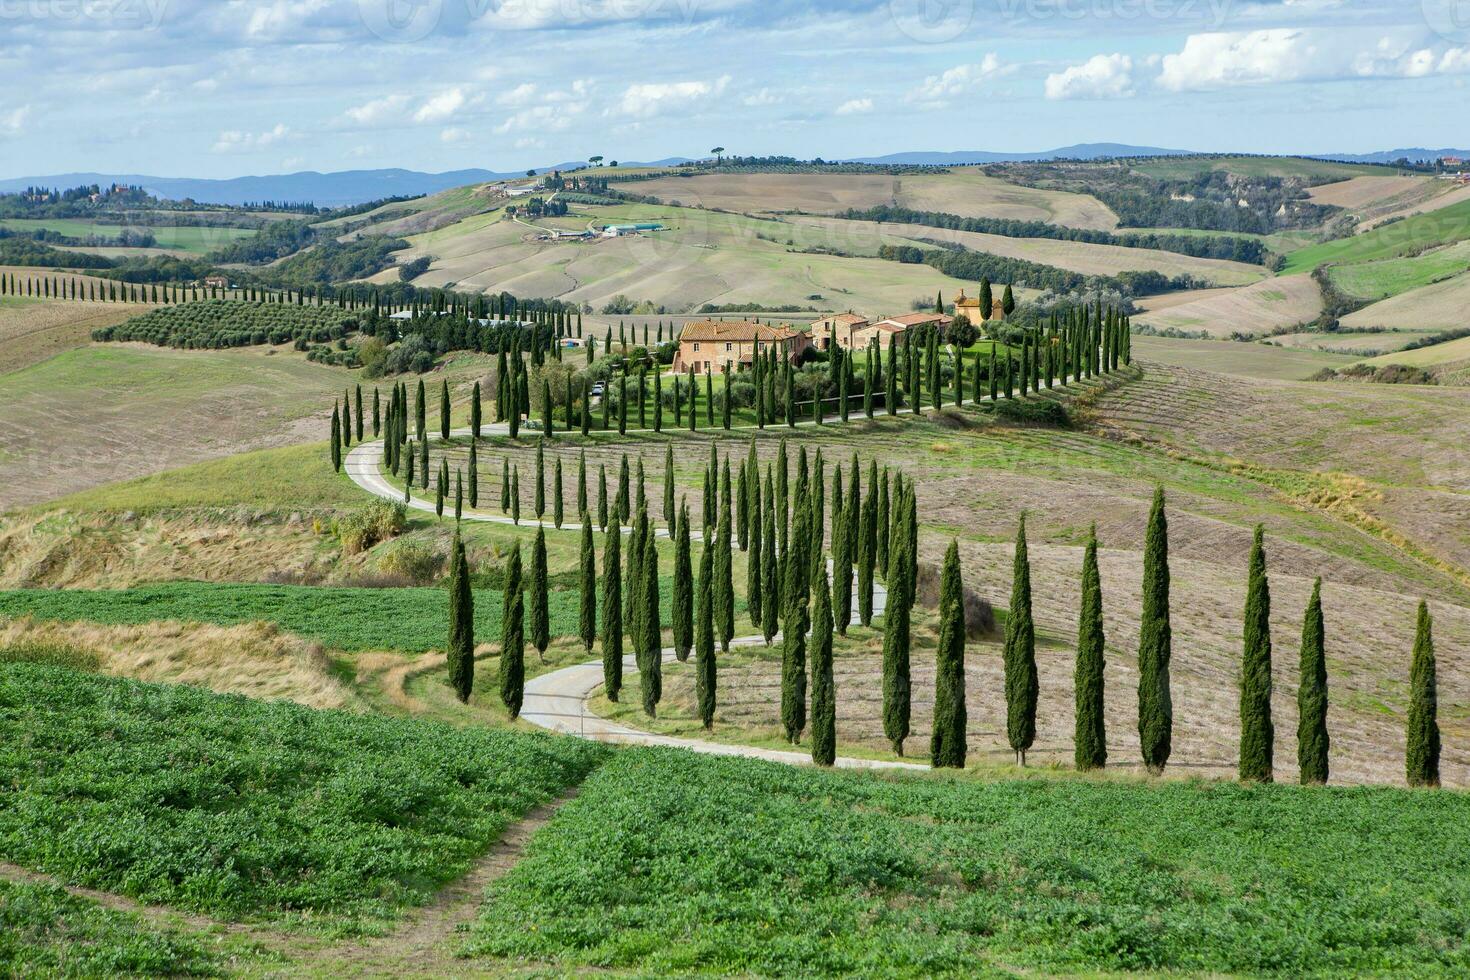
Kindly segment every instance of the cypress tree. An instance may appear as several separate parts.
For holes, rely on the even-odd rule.
[[[510,463],[508,456],[503,458],[501,480],[501,508],[503,513],[509,513],[511,500]]]
[[[591,519],[584,508],[580,513],[581,533],[579,593],[579,635],[583,642],[585,650],[589,656],[596,639],[597,611],[595,549]]]
[[[564,511],[563,468],[562,460],[559,455],[554,462],[554,483],[552,499],[554,527],[560,529],[563,523]]]
[[[589,511],[588,506],[586,457],[585,449],[579,450],[576,503],[578,513],[584,522],[588,520]]]
[[[681,662],[686,661],[694,644],[693,577],[690,537],[687,516],[681,513],[675,522],[677,529],[674,533],[675,541],[675,553],[672,610],[672,624],[673,641],[677,659]]]
[[[472,440],[477,441],[481,438],[482,424],[482,406],[481,383],[477,380],[473,384],[470,414]]]
[[[1244,619],[1244,648],[1241,671],[1239,776],[1242,781],[1271,782],[1273,777],[1273,754],[1274,732],[1270,711],[1270,700],[1272,684],[1269,621],[1270,599],[1263,544],[1263,527],[1257,525],[1249,561],[1249,577]]]
[[[545,512],[546,500],[545,466],[544,450],[545,446],[545,436],[538,440],[535,458],[535,490],[534,499],[535,513],[538,520],[542,518]]]
[[[457,523],[462,519],[463,513],[463,476],[462,471],[456,470],[455,475],[455,519]]]
[[[702,550],[697,593],[697,625],[695,630],[696,660],[696,694],[701,720],[707,731],[712,728],[716,696],[716,659],[714,637],[714,617],[713,554],[712,542],[706,539]],[[687,517],[681,517],[681,524],[687,529]]]
[[[787,550],[782,584],[784,591],[782,696],[781,717],[786,738],[793,744],[797,743],[806,725],[806,638],[808,627],[806,576],[810,566],[808,511],[802,496],[798,495],[790,542]]]
[[[405,502],[411,499],[411,491],[414,481],[415,456],[412,450],[412,444],[410,443],[408,449],[404,490],[404,496]]]
[[[340,435],[340,423],[338,405],[334,402],[331,424],[330,443],[330,456],[334,471],[340,472],[342,461],[342,447]]]
[[[428,444],[427,440],[421,440],[419,444],[420,461],[421,488],[428,489],[430,480],[429,457]]]
[[[1169,609],[1169,585],[1167,527],[1164,492],[1161,486],[1156,488],[1146,533],[1143,576],[1143,601],[1140,626],[1138,711],[1142,758],[1149,772],[1156,774],[1162,772],[1171,752],[1172,724],[1172,704],[1170,674],[1172,639]]]
[[[364,437],[364,418],[362,388],[360,384],[357,384],[355,390],[355,437],[357,442],[362,442]]]
[[[942,574],[939,614],[940,622],[936,662],[934,717],[931,741],[931,765],[935,768],[964,768],[967,749],[967,721],[964,664],[966,635],[963,602],[963,590],[957,544],[953,539],[946,553]]]
[[[415,407],[416,437],[419,442],[425,442],[426,432],[426,425],[425,386],[421,377],[417,383]]]
[[[644,604],[637,622],[643,633],[644,666],[640,667],[640,686],[644,710],[651,718],[655,715],[657,705],[662,695],[661,671],[662,667],[659,582],[658,577],[658,559],[654,533],[649,529],[642,535],[644,551],[639,567],[644,582],[638,592]],[[644,511],[643,523],[647,523]]]
[[[1298,761],[1301,784],[1306,785],[1324,785],[1328,782],[1330,741],[1327,729],[1328,683],[1325,655],[1325,633],[1321,602],[1321,581],[1319,577],[1314,583],[1313,591],[1305,613],[1300,651],[1300,677],[1298,691]]]
[[[632,514],[630,503],[630,487],[629,466],[627,454],[623,453],[621,457],[619,469],[616,501],[617,515],[620,523],[627,522]]]
[[[605,464],[599,464],[599,473],[597,503],[597,514],[599,527],[604,530],[608,527],[609,512]]]
[[[1440,783],[1439,763],[1441,747],[1440,733],[1437,721],[1437,667],[1432,636],[1432,621],[1426,604],[1422,599],[1418,609],[1416,634],[1411,665],[1407,733],[1406,772],[1408,785],[1415,787],[1437,787]]]
[[[671,442],[666,447],[664,467],[663,496],[663,513],[667,528],[672,533],[680,516],[675,508],[674,461]]]
[[[446,481],[441,473],[441,477],[435,480],[436,501],[435,505],[436,517],[442,519],[445,501],[445,485]]]
[[[1107,757],[1104,710],[1105,637],[1103,632],[1102,599],[1097,553],[1096,528],[1093,524],[1084,556],[1078,636],[1078,649],[1074,675],[1075,710],[1074,760],[1077,770],[1085,771],[1104,767]]]
[[[545,663],[545,653],[550,641],[549,622],[549,588],[544,528],[538,527],[531,560],[530,617],[531,640],[541,662]]]
[[[762,618],[760,626],[766,645],[769,646],[778,630],[778,615],[780,608],[778,573],[779,554],[777,549],[775,509],[771,475],[768,470],[764,491],[761,570]]]
[[[605,690],[610,701],[617,703],[622,683],[623,655],[622,597],[621,529],[615,516],[606,531],[604,551],[602,610],[602,653]]]
[[[891,543],[891,506],[889,492],[889,474],[886,466],[879,484],[875,517],[876,547],[875,552],[878,569],[886,580],[889,562],[889,547]]]
[[[512,468],[511,489],[511,515],[514,524],[518,525],[521,514],[521,497],[519,487],[519,477],[518,466]]]
[[[478,505],[478,468],[476,444],[472,442],[469,450],[468,469],[468,490],[470,507],[474,510]]]
[[[1032,616],[1029,558],[1025,530],[1025,514],[1020,519],[1015,549],[1012,588],[1005,640],[1004,657],[1008,741],[1021,765],[1025,766],[1025,755],[1035,739],[1035,719],[1039,688],[1035,651],[1034,622]]]
[[[446,652],[450,683],[461,703],[466,703],[472,694],[474,675],[474,627],[473,598],[465,549],[457,531],[452,544],[451,559],[449,607],[449,632]]]
[[[501,699],[513,720],[518,717],[522,703],[524,683],[524,609],[521,582],[522,567],[520,545],[516,542],[507,566],[502,614],[502,640],[499,661],[499,679]]]
[[[877,525],[878,499],[872,488],[877,482],[876,461],[870,461],[869,474],[869,493],[863,500],[860,510],[860,524],[858,540],[858,611],[860,624],[866,628],[871,625],[873,613],[874,581],[877,558]]]
[[[449,440],[450,428],[450,403],[447,379],[443,379],[441,383],[440,408],[440,419],[441,439]]]
[[[883,723],[885,736],[889,739],[896,754],[902,755],[904,741],[909,736],[911,703],[910,652],[911,594],[907,579],[910,564],[907,554],[909,537],[907,533],[895,533],[894,538],[895,552],[890,554],[889,569],[886,581],[888,592],[884,619],[883,679]],[[906,520],[905,496],[901,483],[895,491],[900,497],[898,523],[901,529]]]
[[[644,581],[640,572],[640,566],[644,552],[643,543],[648,531],[645,509],[640,508],[632,523],[627,544],[624,577],[625,586],[623,615],[625,628],[633,643],[635,657],[641,658],[645,652],[641,646],[644,635],[639,626],[638,618],[644,607],[640,590]]]
[[[749,548],[747,555],[747,576],[746,587],[748,612],[753,627],[759,629],[763,623],[762,568],[764,559],[763,544],[763,511],[758,468],[750,468],[749,480],[752,490],[749,508],[750,513]]]
[[[831,612],[837,632],[845,636],[851,618],[853,569],[850,548],[851,537],[848,533],[845,521],[847,507],[842,488],[842,471],[839,464],[834,475],[833,494],[833,516],[832,539],[833,569],[831,583]],[[819,562],[817,566],[825,570],[825,562]]]
[[[835,761],[835,686],[833,672],[833,623],[828,595],[830,587],[824,565],[818,570],[814,590],[815,599],[813,612],[811,661],[812,683],[811,697],[812,761],[819,766],[832,766]]]
[[[728,492],[722,495],[719,519],[714,540],[714,607],[715,627],[722,651],[727,653],[734,634],[734,611],[735,603],[733,590],[731,508],[730,496]],[[725,471],[725,489],[729,488],[727,467]]]

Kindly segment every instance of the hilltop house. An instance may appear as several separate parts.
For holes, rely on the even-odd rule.
[[[983,315],[980,309],[980,302],[979,297],[967,297],[962,289],[955,301],[955,316],[964,315],[974,324],[978,325],[992,320],[999,321],[1005,319],[1005,314],[1002,308],[999,297],[993,298],[991,311],[988,317]]]
[[[672,365],[675,372],[720,373],[728,363],[733,371],[752,364],[757,348],[764,352],[777,345],[789,360],[796,360],[811,342],[807,333],[784,326],[773,326],[751,321],[696,321],[685,324],[679,338],[679,346]]]

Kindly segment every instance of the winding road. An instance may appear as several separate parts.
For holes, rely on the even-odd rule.
[[[603,681],[602,662],[597,659],[542,674],[525,682],[521,717],[540,728],[604,742],[681,748],[707,754],[747,757],[790,764],[811,764],[810,753],[675,737],[646,732],[601,717],[589,711],[587,702]],[[382,476],[384,444],[381,439],[360,443],[351,449],[344,460],[344,470],[352,481],[370,494],[400,502],[416,510],[435,513],[435,503],[412,496],[405,502],[403,492]],[[553,523],[533,519],[516,522],[509,517],[466,508],[461,519],[580,533],[582,526],[579,522],[564,522],[558,530]],[[926,764],[839,756],[834,762],[838,767],[860,769],[927,769]],[[874,581],[873,615],[881,615],[886,605],[886,589]],[[731,647],[764,645],[761,635],[733,638]],[[503,424],[482,425],[482,435],[507,435],[509,429]],[[634,673],[638,670],[635,657],[625,657],[625,672]],[[663,663],[677,662],[672,647],[662,650]],[[667,528],[655,528],[656,536],[668,537]],[[468,436],[471,430],[461,428],[450,434]],[[702,540],[702,535],[694,531],[691,540]]]

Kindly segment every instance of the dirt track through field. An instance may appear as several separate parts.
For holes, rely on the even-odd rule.
[[[324,968],[343,975],[373,977],[477,975],[485,971],[457,960],[451,941],[475,919],[488,887],[518,864],[535,834],[549,823],[561,807],[576,797],[580,787],[572,787],[556,798],[531,810],[511,825],[465,875],[442,888],[427,905],[407,911],[395,927],[382,936],[339,941],[284,932],[265,925],[228,921],[137,901],[122,895],[74,885],[10,863],[0,862],[0,878],[11,882],[52,886],[115,911],[138,915],[155,928],[229,934],[255,944],[266,958],[285,960],[268,968],[271,975],[314,975]]]

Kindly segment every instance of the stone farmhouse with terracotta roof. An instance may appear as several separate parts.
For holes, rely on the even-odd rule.
[[[812,341],[808,333],[785,326],[774,326],[753,321],[708,321],[688,322],[679,336],[679,346],[672,365],[674,371],[684,373],[692,369],[696,374],[721,373],[728,363],[732,372],[752,364],[757,350],[768,352],[773,346],[781,348],[788,359],[796,361]]]

